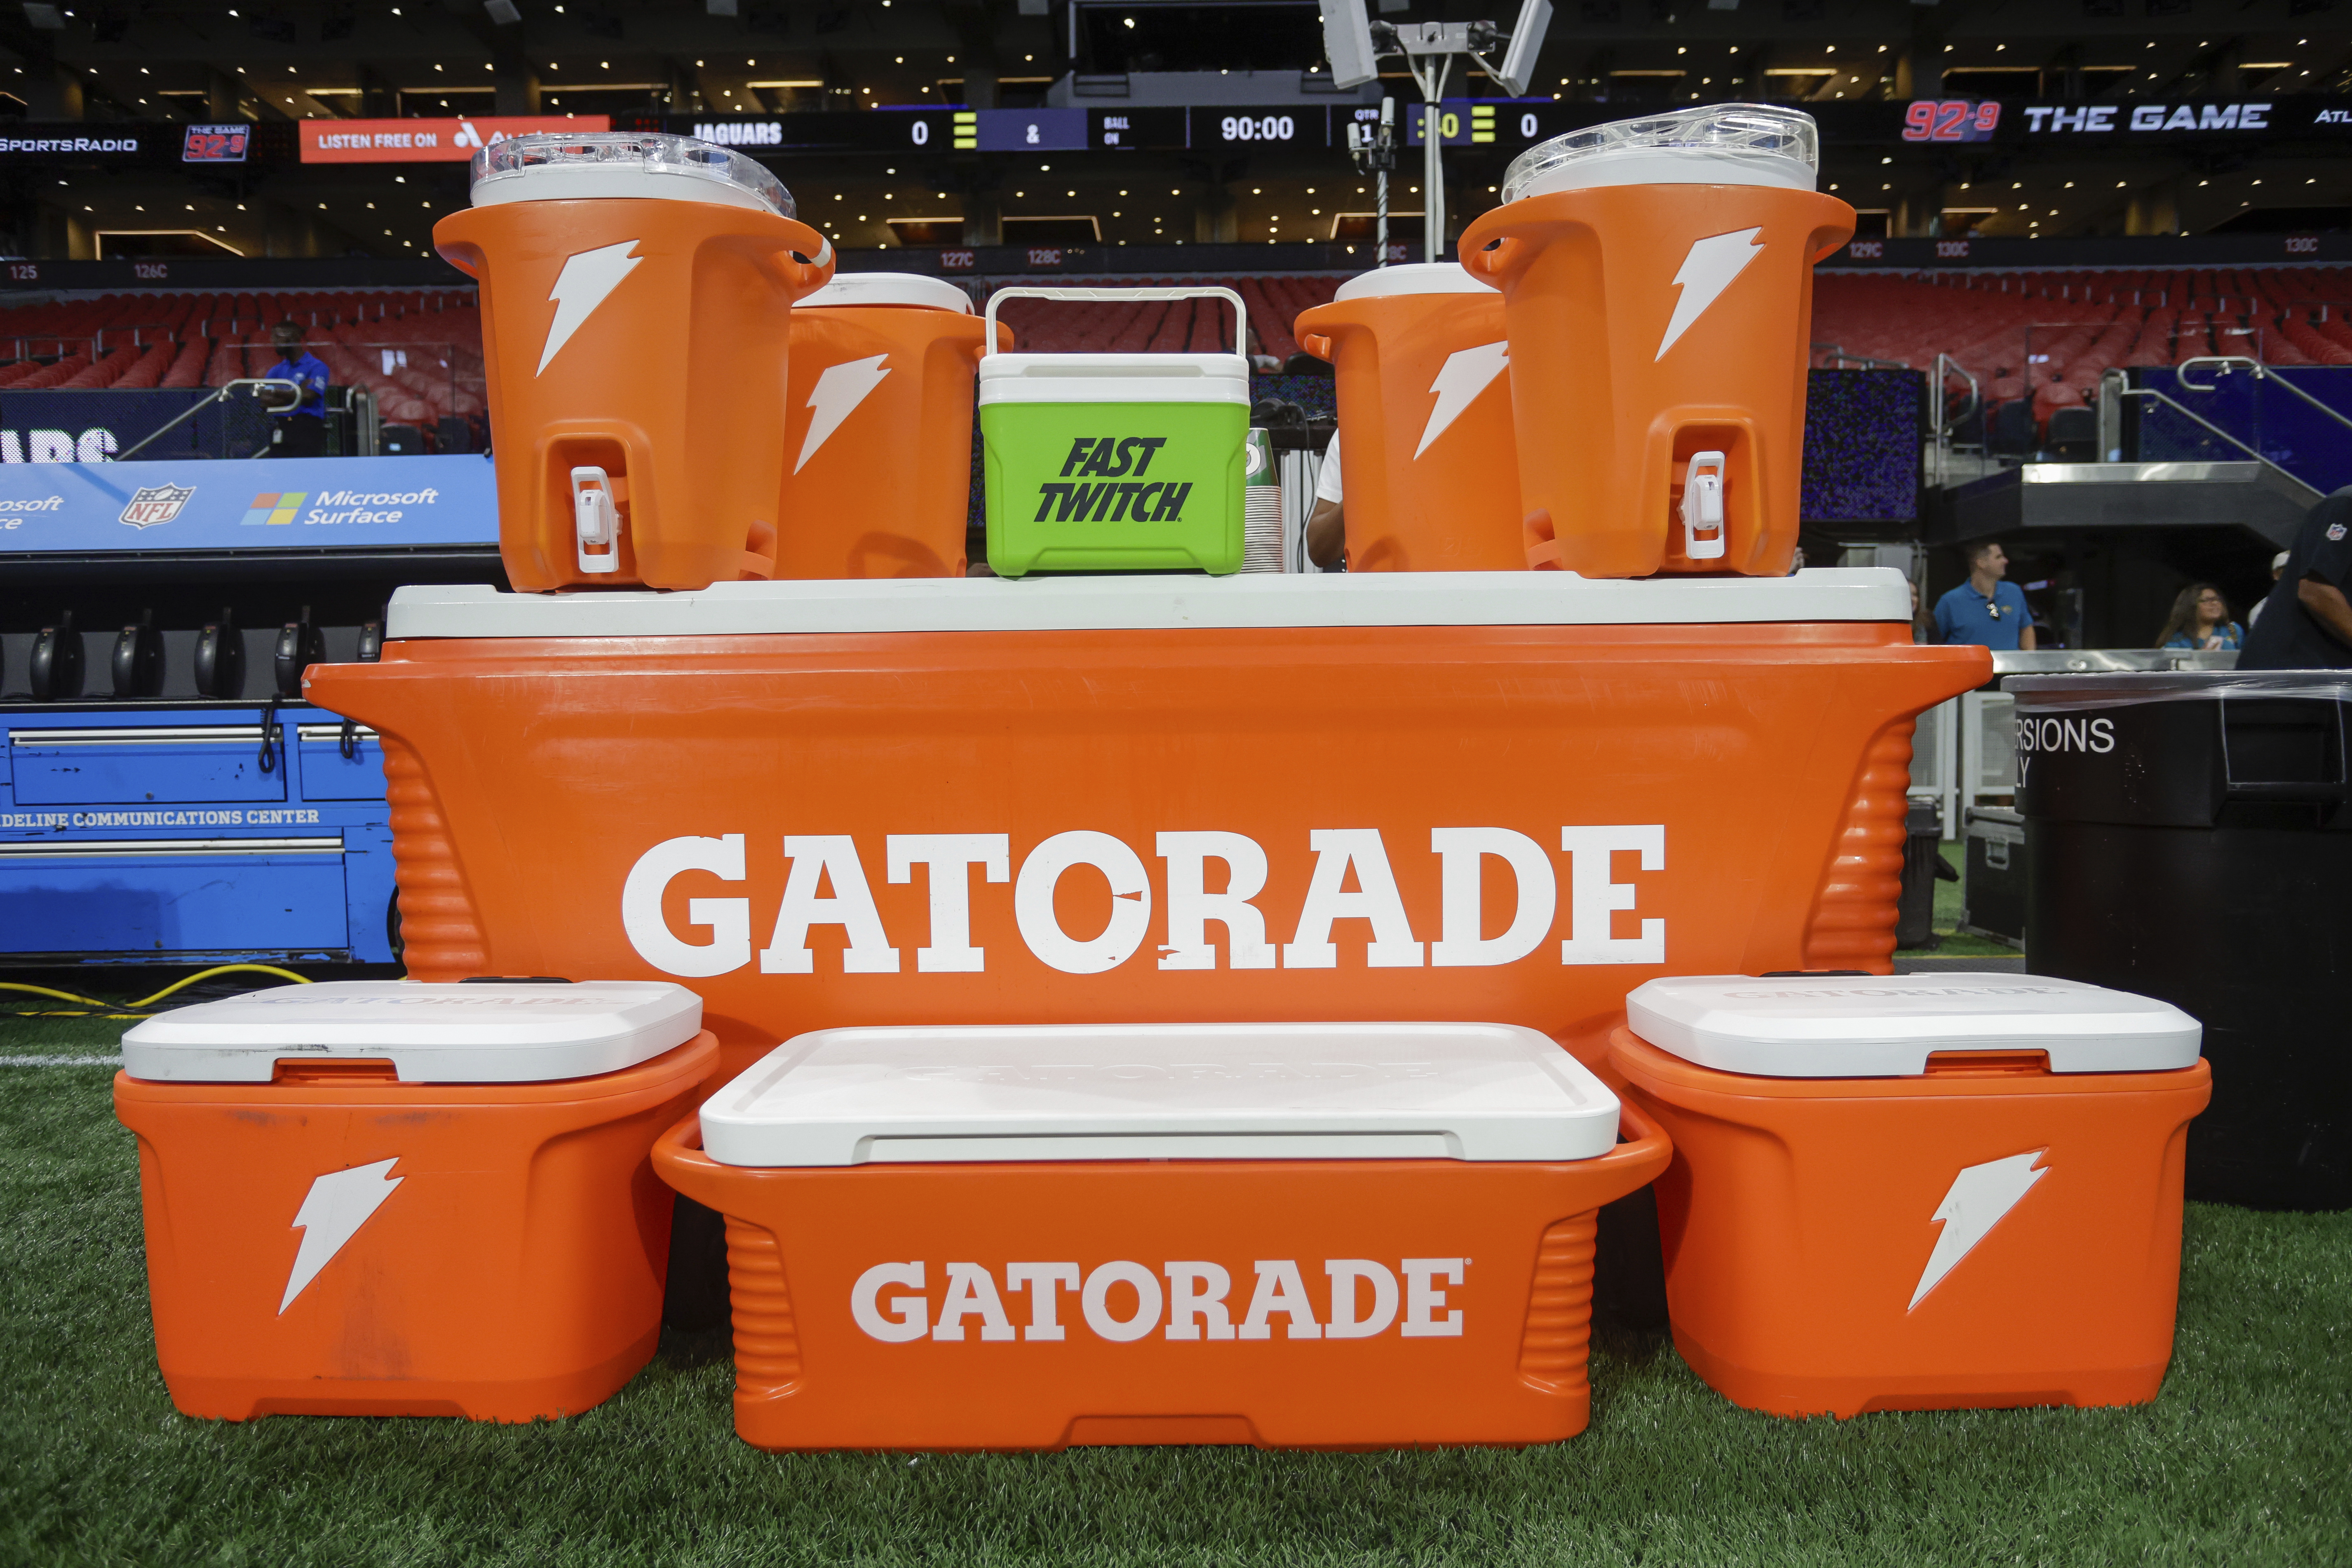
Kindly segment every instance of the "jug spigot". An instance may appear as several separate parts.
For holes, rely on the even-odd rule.
[[[1687,462],[1681,506],[1685,557],[1694,560],[1722,558],[1726,553],[1727,535],[1723,489],[1724,452],[1707,451],[1695,454]]]
[[[578,569],[583,573],[601,574],[617,573],[619,565],[617,541],[621,525],[606,471],[600,467],[582,466],[572,468],[571,480],[575,514]]]

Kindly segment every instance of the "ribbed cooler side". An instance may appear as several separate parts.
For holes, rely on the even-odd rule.
[[[1591,1300],[1598,1212],[1588,1210],[1550,1226],[1541,1237],[1519,1360],[1520,1376],[1556,1394],[1577,1394],[1586,1392]]]
[[[772,1233],[729,1215],[726,1227],[738,1397],[765,1398],[784,1394],[801,1379],[802,1364],[780,1245]]]
[[[487,941],[464,879],[450,828],[420,758],[406,743],[387,733],[381,738],[405,964],[410,976],[420,981],[455,981],[487,972]]]
[[[1894,950],[1906,830],[1906,811],[1915,715],[1906,715],[1889,722],[1869,744],[1807,928],[1802,967],[1809,969],[1865,969],[1886,973]]]

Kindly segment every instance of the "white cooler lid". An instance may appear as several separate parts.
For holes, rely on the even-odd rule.
[[[2197,1019],[2167,1003],[2071,980],[1973,972],[1894,976],[1815,977],[1697,976],[1651,980],[1627,995],[1628,1026],[1648,1044],[1700,1066],[1731,1073],[1774,1078],[1852,1078],[1919,1075],[1932,1052],[2046,1050],[2053,1073],[2085,1073],[2170,1070],[2189,1067],[2199,1058],[2202,1028]]]
[[[961,288],[945,279],[925,275],[893,272],[837,272],[825,286],[794,302],[793,309],[882,306],[932,309],[966,314],[974,313],[971,298]]]
[[[1218,353],[1038,353],[998,352],[982,358],[978,373],[978,403],[983,406],[1000,403],[1228,403],[1247,406],[1251,401],[1248,361],[1239,354]]]
[[[123,1035],[124,1069],[131,1079],[208,1082],[268,1082],[279,1058],[390,1060],[400,1081],[419,1083],[513,1083],[560,1080],[615,1072],[651,1059],[690,1040],[700,1030],[702,1004],[698,994],[674,984],[613,981],[571,984],[348,981],[294,984],[181,1008],[139,1023]]]
[[[1195,629],[1200,628],[1715,625],[1828,622],[1902,622],[1910,605],[1905,578],[1891,568],[1810,568],[1789,577],[1666,577],[1640,580],[1587,579],[1566,571],[1237,574],[1220,578],[1108,574],[1023,579],[974,578],[792,580],[720,584],[701,591],[604,590],[569,594],[502,592],[483,584],[404,585],[390,600],[388,634],[393,639],[685,637],[781,633],[803,634]]]
[[[844,1028],[797,1036],[720,1090],[700,1111],[705,1151],[717,1162],[738,1166],[803,1167],[899,1163],[1170,1159],[1332,1159],[1413,1158],[1525,1162],[1585,1159],[1605,1153],[1616,1143],[1619,1101],[1592,1073],[1545,1036],[1522,1026],[1474,1023],[1315,1024]]]
[[[1333,296],[1336,302],[1365,298],[1448,293],[1490,295],[1497,292],[1495,287],[1470,274],[1457,262],[1396,264],[1369,271],[1340,284]]]

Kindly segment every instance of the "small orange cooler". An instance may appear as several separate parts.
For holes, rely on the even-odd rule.
[[[2042,975],[1714,976],[1650,981],[1632,993],[1609,1057],[1630,1098],[1666,1127],[1676,1152],[1656,1192],[1675,1346],[1705,1380],[1740,1405],[1789,1416],[1888,1409],[2140,1404],[2155,1397],[2171,1354],[2179,1280],[2186,1128],[2210,1097],[2198,1022],[2168,1004]]]
[[[1620,1144],[1620,1103],[1594,1075],[1538,1033],[1496,1025],[1303,1025],[829,1029],[792,1039],[664,1137],[655,1158],[666,1181],[727,1216],[736,1338],[738,1433],[761,1448],[1057,1448],[1070,1444],[1251,1443],[1274,1448],[1543,1443],[1575,1436],[1588,1422],[1587,1337],[1596,1207],[1650,1181],[1668,1157],[1664,1139],[1633,1112]]]
[[[1343,283],[1331,301],[1303,313],[1296,323],[1305,347],[1335,366],[1341,433],[1349,571],[1520,570],[1525,568],[1502,296],[1454,262],[1382,267]]]
[[[287,987],[166,1013],[129,1030],[115,1086],[117,1115],[138,1137],[149,1278],[159,1361],[174,1405],[188,1415],[239,1420],[268,1414],[453,1415],[515,1422],[582,1412],[614,1394],[650,1359],[659,1334],[672,1202],[647,1163],[654,1137],[694,1104],[718,1058],[693,993],[658,982],[431,984],[408,982],[343,982]]]
[[[964,575],[976,376],[984,331],[967,294],[953,282],[916,273],[842,273],[793,305],[775,576],[783,579]]]

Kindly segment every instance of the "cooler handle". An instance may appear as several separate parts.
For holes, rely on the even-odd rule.
[[[577,566],[583,574],[599,574],[617,573],[619,563],[617,540],[620,525],[606,471],[600,467],[580,466],[571,469],[571,483],[575,516]],[[592,553],[591,546],[599,546],[602,550]]]
[[[1466,272],[1498,289],[1506,258],[1517,245],[1516,237],[1506,236],[1494,242],[1491,246],[1460,249],[1459,263]]]
[[[1236,314],[1235,353],[1247,354],[1245,306],[1236,291],[1221,286],[1108,288],[1057,288],[1015,286],[1000,289],[991,295],[985,309],[986,331],[982,357],[996,352],[998,304],[1006,299],[1025,298],[1088,302],[1166,300],[1208,297],[1221,298],[1232,303]]]
[[[812,258],[803,261],[797,252],[787,252],[782,258],[796,299],[813,293],[831,281],[836,268],[836,256],[828,239],[820,235],[818,250]]]
[[[1722,451],[1697,452],[1688,461],[1680,507],[1685,533],[1685,556],[1693,560],[1722,558],[1727,552],[1723,481],[1726,456]]]

